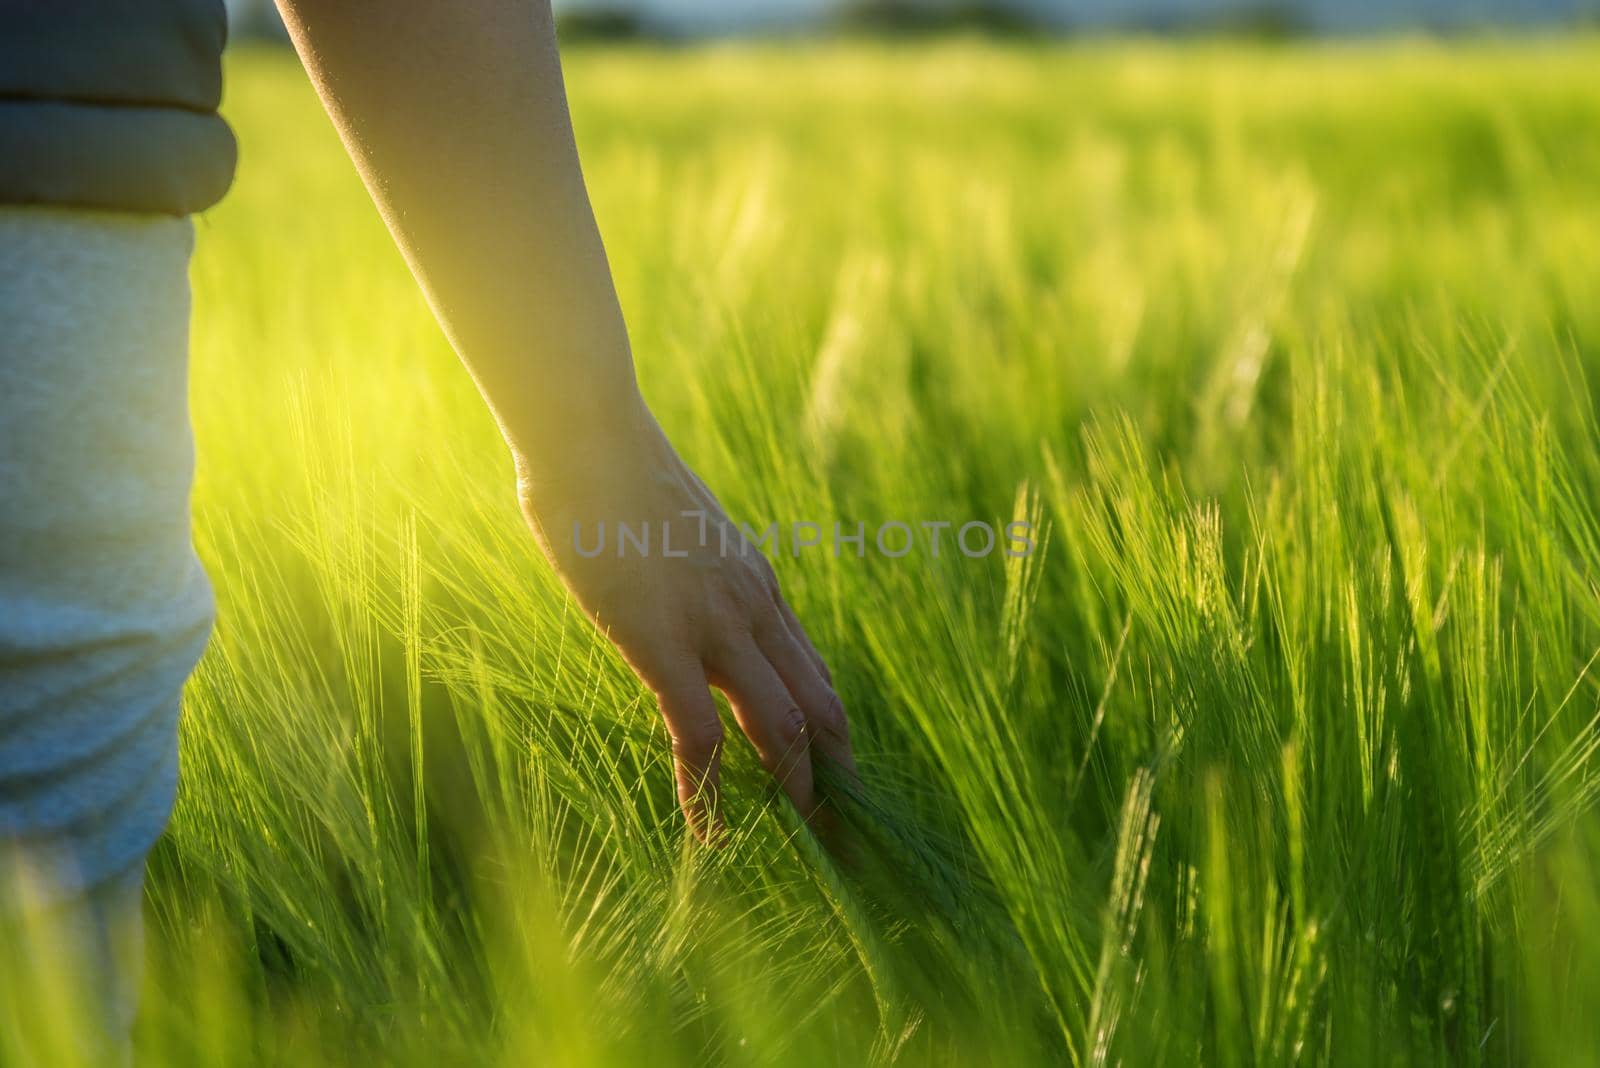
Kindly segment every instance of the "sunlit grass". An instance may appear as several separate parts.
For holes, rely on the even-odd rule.
[[[827,47],[576,53],[568,62],[579,137],[649,398],[685,454],[738,518],[858,522],[1034,518],[1049,534],[1029,561],[799,555],[774,560],[787,592],[832,664],[854,726],[868,791],[849,810],[864,856],[837,866],[771,801],[751,753],[731,756],[733,848],[709,853],[685,845],[653,702],[569,604],[524,535],[504,448],[418,296],[289,55],[236,55],[227,109],[244,145],[237,189],[199,224],[194,339],[198,542],[220,590],[221,626],[185,708],[183,796],[148,889],[153,962],[139,1044],[154,1061],[424,1064],[1111,1063],[1596,1063],[1600,1056],[1600,753],[1600,465],[1595,422],[1600,345],[1600,52],[1595,43],[1261,49],[1238,45]]]

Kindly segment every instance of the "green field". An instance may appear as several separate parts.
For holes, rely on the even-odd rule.
[[[861,856],[836,864],[772,797],[745,747],[727,758],[732,847],[709,852],[686,843],[654,702],[568,601],[524,532],[505,447],[429,315],[290,54],[235,54],[226,109],[243,145],[235,191],[199,222],[193,343],[198,544],[219,588],[220,628],[187,698],[181,801],[149,883],[150,971],[138,1044],[154,1063],[443,1065],[1090,1064],[1600,1064],[1600,335],[1600,41],[1493,43],[716,46],[572,53],[567,63],[579,140],[649,400],[682,451],[737,519],[863,522],[1032,518],[1048,534],[1030,559],[805,554],[774,559],[789,598],[830,662],[852,723],[866,786],[847,806]]]

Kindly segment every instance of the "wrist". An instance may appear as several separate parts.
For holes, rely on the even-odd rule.
[[[534,506],[552,496],[569,497],[614,476],[619,469],[638,463],[659,437],[654,418],[630,374],[627,381],[589,399],[566,398],[556,402],[546,416],[523,421],[518,425],[502,425],[515,462],[519,491],[525,506]]]

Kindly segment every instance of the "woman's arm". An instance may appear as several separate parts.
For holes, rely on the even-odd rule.
[[[818,751],[853,769],[844,716],[823,662],[780,595],[770,567],[758,552],[714,533],[727,516],[662,435],[637,390],[626,330],[581,174],[565,98],[549,0],[279,0],[294,43],[375,202],[450,340],[491,406],[516,459],[523,506],[539,543],[579,600],[657,695],[673,743],[680,801],[698,834],[709,831],[723,734],[708,684],[728,693],[741,728],[800,811],[809,816],[816,805],[810,757]],[[614,542],[593,558],[575,550],[574,523],[582,524],[588,549],[601,522],[613,532],[623,523],[670,529],[671,551],[617,557]]]

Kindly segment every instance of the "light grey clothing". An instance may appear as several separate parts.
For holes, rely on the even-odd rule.
[[[23,850],[34,864],[49,868],[63,897],[90,891],[137,873],[170,816],[177,775],[177,729],[180,692],[207,641],[213,618],[212,592],[191,545],[189,504],[194,452],[187,409],[188,267],[194,232],[187,218],[0,206],[0,847]]]

